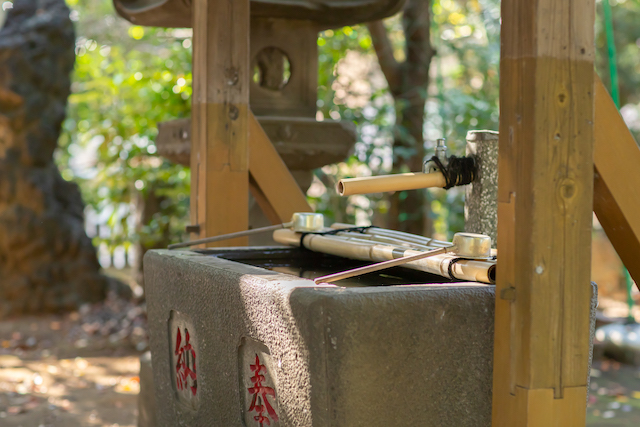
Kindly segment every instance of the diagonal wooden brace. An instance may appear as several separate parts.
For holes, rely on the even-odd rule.
[[[601,80],[596,76],[595,83],[594,164],[595,168],[594,183],[594,210],[604,230],[636,284],[640,289],[640,149],[621,116]]]
[[[255,116],[250,111],[249,124],[249,169],[250,177],[249,186],[252,194],[267,217],[274,224],[283,223],[291,220],[293,213],[298,212],[313,212],[299,186],[274,147]]]

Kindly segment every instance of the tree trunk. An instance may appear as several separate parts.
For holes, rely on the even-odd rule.
[[[166,197],[158,195],[157,189],[152,187],[148,187],[146,192],[138,192],[135,199],[136,225],[136,232],[140,239],[136,245],[136,260],[133,266],[136,282],[144,288],[143,263],[144,256],[149,250],[156,249],[165,249],[172,241],[170,222],[163,224],[158,232],[153,233],[152,238],[147,238],[143,230],[145,226],[151,223],[155,215],[161,212],[161,204],[166,201]],[[150,186],[151,182],[146,184]]]
[[[429,66],[434,53],[430,43],[430,0],[409,0],[403,12],[403,28],[405,36],[405,60],[399,64],[393,54],[393,49],[382,21],[378,21],[368,24],[374,47],[395,103],[396,117],[394,132],[392,173],[413,172],[421,171],[425,153],[423,133],[425,108],[429,78]],[[422,235],[430,235],[432,231],[431,221],[429,221],[425,190],[394,192],[390,197],[390,206],[388,224],[390,228]]]
[[[75,60],[75,35],[64,0],[22,0],[14,3],[0,32],[0,316],[74,309],[84,302],[93,302],[104,298],[109,280],[100,274],[95,249],[84,231],[83,205],[78,187],[62,178],[53,161],[53,157],[65,112],[65,108],[70,89],[70,76]]]

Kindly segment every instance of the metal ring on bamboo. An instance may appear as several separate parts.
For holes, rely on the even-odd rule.
[[[308,213],[294,213],[290,222],[252,229],[210,237],[169,245],[167,249],[175,249],[202,244],[216,242],[231,239],[287,228],[291,228],[296,232],[314,232],[321,231],[324,227],[324,219],[323,214],[317,213]]]

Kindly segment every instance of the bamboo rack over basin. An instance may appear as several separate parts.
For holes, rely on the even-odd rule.
[[[420,249],[409,248],[416,243],[408,242],[400,245],[396,245],[344,235],[350,233],[340,232],[332,235],[322,234],[307,234],[303,238],[301,234],[285,228],[274,232],[273,237],[276,242],[290,246],[300,246],[301,242],[305,248],[314,251],[352,259],[375,262],[391,260],[406,256],[417,255],[423,251],[441,248],[441,245],[431,247],[426,245]],[[407,268],[440,275],[447,278],[488,283],[495,283],[495,271],[496,263],[495,259],[481,259],[477,260],[465,259],[453,254],[443,254],[414,261],[402,265]]]

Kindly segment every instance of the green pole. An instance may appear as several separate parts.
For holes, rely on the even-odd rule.
[[[620,109],[619,83],[616,57],[617,57],[614,37],[612,11],[609,0],[603,0],[604,18],[605,30],[607,42],[608,59],[610,76],[611,90],[611,96],[617,108]],[[636,322],[632,312],[634,306],[634,302],[632,297],[633,281],[627,269],[623,265],[623,276],[625,277],[627,296],[628,313],[627,318],[627,322]]]
[[[635,318],[633,314],[634,301],[632,295],[632,291],[634,283],[627,269],[623,267],[625,277],[627,292],[627,298],[628,310],[627,323],[635,323]]]
[[[609,0],[603,0],[606,39],[607,39],[608,60],[611,84],[611,95],[615,104],[619,110],[620,107],[618,74],[616,58],[616,52],[613,29],[613,23],[611,6]]]

